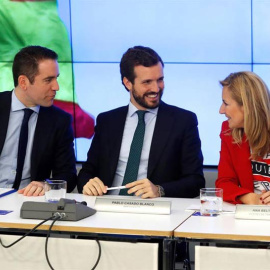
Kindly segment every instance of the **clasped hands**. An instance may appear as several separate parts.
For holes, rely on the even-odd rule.
[[[132,194],[136,196],[139,196],[144,199],[149,198],[154,198],[159,197],[159,191],[157,186],[153,184],[150,180],[145,178],[146,179],[137,180],[133,182],[129,183],[125,185],[128,189],[127,194]],[[107,189],[108,187],[104,185],[104,183],[97,177],[91,179],[84,185],[83,189],[83,193],[84,195],[97,196],[102,196],[102,195],[107,193]]]

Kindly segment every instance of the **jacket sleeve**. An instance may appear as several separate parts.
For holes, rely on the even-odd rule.
[[[71,122],[71,116],[66,114],[65,117],[61,117],[61,123],[59,120],[57,131],[54,150],[52,166],[52,177],[55,179],[65,179],[67,182],[67,192],[71,192],[75,188],[77,183],[76,164],[74,151],[74,147],[73,143],[74,137]]]
[[[100,159],[99,155],[100,151],[101,151],[99,146],[100,144],[100,135],[99,126],[98,124],[100,116],[98,116],[97,119],[97,123],[95,127],[95,133],[89,150],[87,156],[87,161],[83,164],[82,168],[79,173],[78,177],[78,181],[77,185],[79,194],[80,193],[82,193],[83,188],[85,184],[89,181],[89,179],[96,177],[98,174],[99,161]]]
[[[170,197],[191,198],[195,197],[199,195],[200,189],[205,187],[205,181],[203,173],[203,156],[201,150],[201,142],[199,136],[198,127],[198,123],[196,115],[192,112],[187,119],[182,138],[178,145],[178,158],[174,157],[177,161],[178,173],[177,171],[178,176],[176,180],[172,181],[168,179],[163,183],[161,185],[164,189],[166,197]]]
[[[222,123],[222,129],[220,135],[221,140],[221,144],[220,159],[218,167],[218,177],[216,181],[216,188],[223,188],[223,197],[224,201],[235,204],[241,204],[242,202],[237,198],[240,196],[254,191],[247,188],[243,187],[242,183],[248,179],[241,179],[242,174],[239,171],[239,164],[240,163],[236,164],[236,159],[240,156],[235,154],[237,150],[241,154],[241,147],[244,143],[240,145],[234,144],[232,136],[225,133],[229,130],[228,121]]]

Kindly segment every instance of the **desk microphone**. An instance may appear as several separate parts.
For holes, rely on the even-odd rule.
[[[37,202],[31,201],[25,201],[22,205],[20,214],[21,218],[42,219],[46,219],[52,217],[57,213],[63,215],[61,220],[74,221],[80,220],[96,213],[96,210],[87,206],[86,207],[87,203],[85,201],[79,202],[75,200],[61,198],[58,203]]]
[[[77,204],[81,204],[87,206],[87,202],[85,201],[81,201],[81,202],[74,200],[73,201]]]

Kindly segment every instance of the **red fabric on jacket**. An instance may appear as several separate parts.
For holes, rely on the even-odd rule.
[[[220,135],[221,140],[221,144],[220,159],[218,169],[218,178],[216,181],[216,187],[223,189],[223,197],[224,201],[231,203],[237,204],[237,203],[241,204],[241,201],[236,197],[249,193],[254,192],[254,187],[252,169],[250,157],[250,149],[249,145],[244,135],[243,142],[239,145],[233,143],[233,139],[231,135],[224,134],[229,130],[228,120],[222,123],[222,129]]]

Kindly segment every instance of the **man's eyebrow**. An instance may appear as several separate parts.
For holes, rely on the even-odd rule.
[[[150,82],[154,80],[152,79],[144,79],[146,80],[142,80],[142,82]],[[164,76],[162,76],[157,79],[158,80],[163,80],[164,78]]]
[[[58,78],[60,74],[56,75],[58,76],[50,76],[46,77],[43,79],[44,81],[49,79],[50,80],[56,78]]]
[[[150,82],[154,80],[151,79],[144,79],[146,80],[142,80],[142,82]]]

